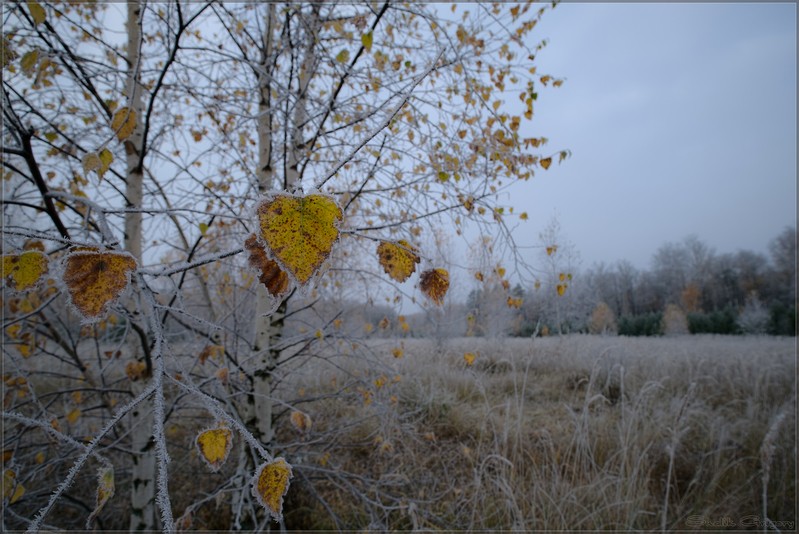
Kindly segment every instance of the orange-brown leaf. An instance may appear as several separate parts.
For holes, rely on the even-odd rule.
[[[132,271],[137,267],[136,260],[127,253],[111,252],[104,252],[100,253],[81,251],[73,252],[66,257],[63,279],[67,287],[72,303],[86,320],[93,321],[100,319],[107,311],[109,306],[116,300],[129,285]]]
[[[311,429],[312,421],[309,415],[303,412],[297,410],[293,410],[290,416],[290,420],[292,425],[298,432],[302,433],[306,433]]]
[[[277,263],[268,257],[264,248],[258,241],[256,236],[253,234],[246,239],[244,247],[249,251],[248,263],[254,268],[258,270],[259,274],[259,281],[264,285],[271,296],[276,299],[281,299],[291,291],[291,284],[288,276],[280,267]]]
[[[420,275],[420,287],[424,294],[434,301],[437,305],[441,305],[449,287],[449,273],[445,269],[439,268],[426,271]]]

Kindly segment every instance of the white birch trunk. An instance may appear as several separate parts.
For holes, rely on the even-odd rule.
[[[271,317],[264,313],[269,305],[269,296],[262,284],[258,284],[256,290],[256,313],[254,321],[254,357],[250,364],[253,377],[252,389],[246,397],[245,404],[239,409],[244,424],[260,442],[269,448],[272,438],[272,402],[271,395],[273,362],[270,362]],[[258,145],[258,166],[256,170],[259,193],[263,194],[275,187],[272,153],[273,112],[271,102],[271,62],[273,51],[273,34],[275,30],[276,18],[275,4],[270,3],[267,8],[266,26],[263,37],[263,49],[258,81],[259,100],[256,130]],[[242,450],[234,484],[241,489],[233,495],[232,510],[234,530],[250,530],[257,522],[257,518],[251,515],[255,510],[247,483],[256,465],[251,455]]]
[[[153,424],[152,399],[147,399],[130,413],[129,428],[131,437],[132,461],[132,471],[130,531],[151,531],[157,529],[156,492],[156,458],[152,434]],[[140,20],[142,7],[138,0],[129,0],[127,4],[127,34],[128,79],[126,89],[129,109],[135,110],[137,121],[133,134],[124,141],[127,168],[125,193],[128,209],[142,208],[143,188],[143,174],[140,156],[143,140],[143,118],[142,89],[139,83],[141,30]],[[126,212],[124,224],[125,234],[124,239],[125,249],[141,262],[142,256],[142,212]],[[132,334],[127,341],[128,359],[139,357],[141,340]],[[134,281],[134,296],[128,307],[132,314],[130,321],[141,325]],[[145,388],[150,377],[131,382],[132,395],[136,396]]]

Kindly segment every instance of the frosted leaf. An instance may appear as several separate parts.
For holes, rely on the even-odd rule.
[[[291,479],[293,475],[291,466],[281,456],[272,461],[262,464],[257,470],[251,482],[252,495],[257,499],[259,503],[267,509],[275,521],[282,521],[283,498],[287,493]]]
[[[233,434],[229,428],[220,425],[219,427],[205,430],[198,435],[195,441],[195,444],[201,457],[213,472],[217,472],[227,458],[232,446]]]
[[[439,306],[443,303],[443,299],[446,294],[449,287],[449,273],[444,269],[439,268],[426,271],[420,275],[420,287],[424,294],[432,300]]]
[[[89,322],[98,320],[107,312],[109,307],[124,291],[130,283],[131,273],[137,266],[135,259],[127,253],[107,252],[73,251],[65,259],[65,265],[63,279],[67,287],[71,302],[84,318]]]
[[[256,210],[260,232],[259,237],[263,243],[268,254],[297,282],[298,286],[304,286],[315,276],[331,254],[332,248],[339,236],[338,224],[343,219],[343,212],[334,199],[320,194],[311,194],[304,196],[295,196],[283,193],[275,193],[259,203]]]

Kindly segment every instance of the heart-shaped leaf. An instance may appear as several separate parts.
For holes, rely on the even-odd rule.
[[[65,265],[63,279],[67,287],[71,301],[84,318],[90,321],[98,320],[107,310],[109,305],[113,303],[129,285],[132,271],[137,267],[136,261],[130,254],[117,252],[95,252],[82,250],[71,252],[65,259]]]
[[[263,200],[256,209],[260,230],[260,237],[268,254],[301,286],[306,285],[330,256],[331,250],[339,235],[338,223],[343,219],[343,211],[332,198],[319,194],[312,194],[301,197],[280,193]]]
[[[221,426],[216,428],[203,431],[197,437],[195,443],[199,452],[201,457],[205,461],[212,471],[216,472],[227,458],[231,448],[233,435],[231,429]]]

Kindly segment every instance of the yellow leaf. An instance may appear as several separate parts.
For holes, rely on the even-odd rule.
[[[474,208],[474,198],[470,197],[463,201],[463,206],[470,214]]]
[[[347,63],[349,60],[350,55],[348,50],[347,49],[343,49],[336,55],[336,60],[341,63]]]
[[[524,212],[519,215],[520,220],[528,220],[529,217],[528,216],[527,212]]]
[[[201,352],[199,356],[200,364],[204,364],[206,360],[210,357],[216,360],[221,363],[224,361],[225,351],[224,346],[220,345],[207,345]]]
[[[264,248],[258,241],[256,236],[253,234],[246,239],[244,247],[249,253],[248,261],[250,266],[257,270],[259,274],[259,280],[266,288],[268,292],[274,299],[280,300],[291,291],[291,284],[288,275],[280,267],[277,263],[268,257]]]
[[[114,471],[113,466],[108,465],[98,469],[98,484],[96,492],[96,505],[87,520],[87,530],[91,525],[106,503],[115,493]]]
[[[34,459],[35,459],[36,464],[43,464],[46,458],[45,453],[41,451],[36,454]]]
[[[257,208],[260,230],[260,236],[266,246],[267,251],[279,264],[281,268],[297,281],[298,285],[305,285],[319,270],[329,257],[333,246],[339,235],[338,223],[343,219],[343,211],[333,199],[319,194],[313,194],[302,197],[296,197],[285,194],[278,194],[259,203]]]
[[[472,366],[476,358],[476,354],[470,352],[466,352],[463,356],[465,362],[467,366]]]
[[[13,504],[19,500],[25,493],[25,489],[23,485],[16,480],[16,473],[10,469],[6,469],[3,473],[2,498],[4,502],[7,498],[10,505]]]
[[[98,320],[107,310],[109,305],[115,301],[129,285],[132,271],[137,267],[136,260],[127,253],[107,252],[74,251],[66,256],[63,280],[67,287],[71,302],[86,320],[91,321]]]
[[[128,378],[132,381],[136,381],[140,379],[144,378],[148,375],[147,366],[144,361],[131,361],[126,365],[125,369],[125,373]]]
[[[373,31],[372,33],[371,31],[367,33],[362,35],[361,38],[362,44],[367,51],[368,52],[370,52],[372,47],[373,41]]]
[[[542,167],[546,170],[549,168],[552,162],[552,158],[548,156],[548,158],[541,159],[539,163],[540,163]]]
[[[392,349],[392,353],[393,357],[398,359],[403,357],[404,353],[403,349],[399,348],[400,347],[396,347]]]
[[[292,469],[283,457],[279,457],[270,462],[262,464],[257,470],[251,484],[252,495],[267,509],[275,521],[282,521],[283,498],[288,491],[290,480],[293,476]]]
[[[21,67],[23,71],[28,74],[32,73],[35,68],[38,61],[39,54],[38,50],[32,50],[23,55],[20,62]]]
[[[549,256],[553,255],[557,250],[557,245],[546,246],[546,254]]]
[[[196,446],[201,457],[207,464],[212,471],[217,472],[227,458],[231,448],[233,435],[231,430],[224,426],[218,426],[217,428],[205,430],[198,435],[195,441]]]
[[[27,2],[28,8],[36,26],[46,20],[46,13],[43,7],[37,2],[33,1]]]
[[[136,111],[127,107],[122,107],[115,112],[112,119],[111,127],[115,132],[119,140],[123,141],[132,135],[135,129],[137,122]]]
[[[567,286],[566,284],[558,284],[556,287],[557,292],[558,296],[563,296],[566,290]]]
[[[77,422],[80,418],[82,414],[80,410],[76,408],[72,410],[66,415],[66,417],[67,421],[71,424],[73,424]]]
[[[17,53],[13,49],[9,41],[3,36],[0,40],[0,67],[5,68],[13,61],[17,58]]]
[[[83,169],[86,174],[92,171],[99,170],[102,166],[102,162],[98,154],[93,152],[89,152],[83,157],[82,162]]]
[[[290,416],[290,420],[292,425],[298,432],[302,433],[306,433],[310,430],[312,422],[310,416],[298,410],[293,410]]]
[[[559,281],[565,281],[566,277],[565,273],[561,273],[563,272],[559,273]]]
[[[101,180],[106,171],[109,169],[114,159],[112,152],[106,148],[104,148],[99,152],[99,157],[101,164],[99,169],[97,172]]]
[[[443,304],[443,299],[449,287],[449,272],[441,268],[436,268],[425,272],[420,275],[420,287],[423,293],[438,305]]]
[[[420,261],[416,248],[403,239],[395,243],[383,241],[377,246],[377,251],[379,262],[387,274],[394,280],[401,283],[408,279],[415,270],[417,265]]]
[[[19,255],[2,255],[2,279],[6,280],[7,285],[13,289],[22,292],[34,287],[48,270],[48,257],[40,251],[34,250],[28,250]]]
[[[200,223],[199,226],[199,230],[200,228],[201,235],[205,236],[207,231],[209,227],[208,224],[204,223]]]

